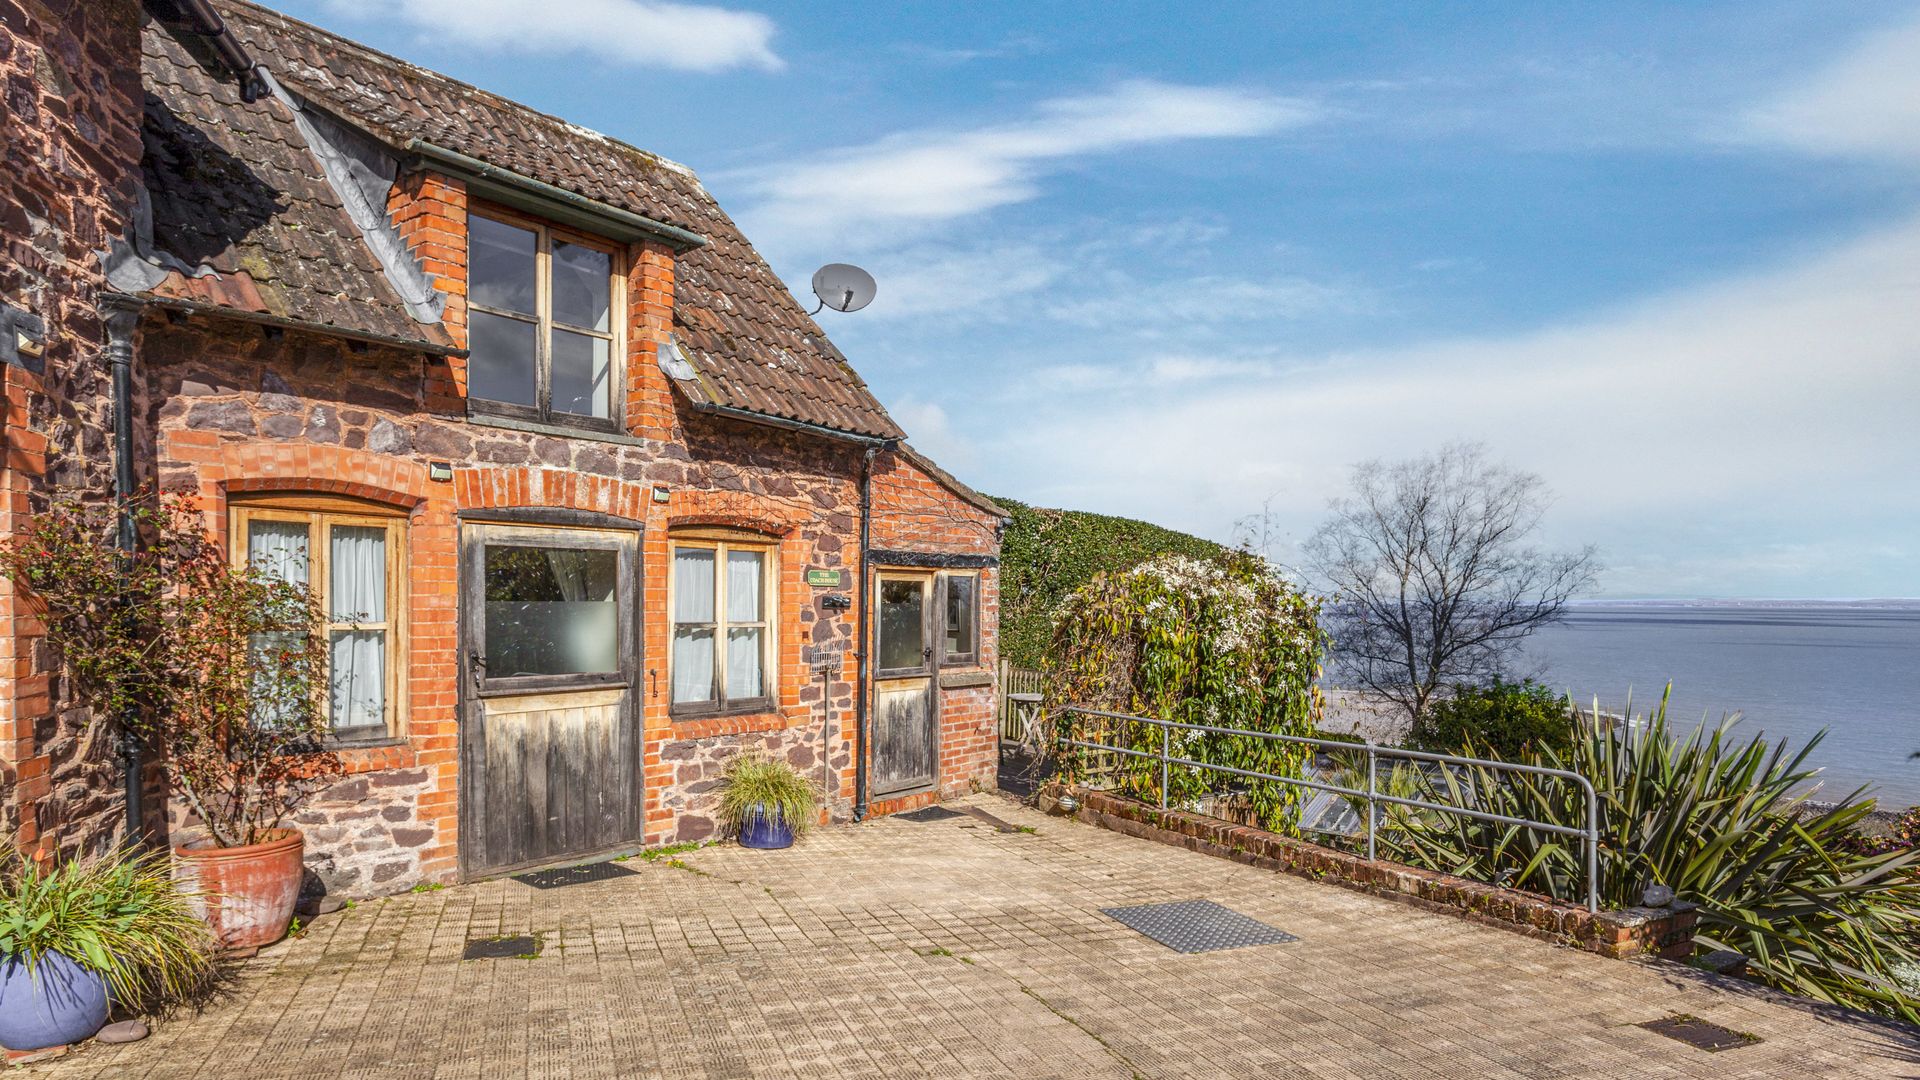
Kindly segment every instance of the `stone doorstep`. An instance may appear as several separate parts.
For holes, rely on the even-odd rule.
[[[1103,791],[1073,789],[1081,807],[1071,816],[1118,832],[1317,881],[1326,882],[1617,959],[1648,957],[1678,960],[1691,956],[1697,905],[1676,903],[1666,908],[1639,907],[1596,913],[1540,895],[1486,884],[1441,873],[1379,861],[1238,824],[1183,811],[1165,810]],[[1037,796],[1042,809],[1054,813],[1063,787],[1054,783]]]

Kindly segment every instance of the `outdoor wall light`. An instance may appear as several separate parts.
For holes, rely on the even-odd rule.
[[[671,489],[663,485],[656,485],[651,490],[652,502],[663,504],[670,502]]]
[[[453,478],[453,465],[448,462],[429,462],[429,480],[436,482],[450,482]]]
[[[832,610],[849,610],[852,606],[852,598],[846,594],[829,594],[821,597],[821,605],[825,608]]]

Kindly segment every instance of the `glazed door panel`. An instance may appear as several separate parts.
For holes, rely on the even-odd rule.
[[[885,796],[928,787],[936,783],[938,768],[938,716],[934,691],[932,575],[883,572],[877,578],[875,604],[876,662],[872,734],[871,791],[874,796]]]

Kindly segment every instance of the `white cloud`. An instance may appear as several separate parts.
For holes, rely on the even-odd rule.
[[[900,228],[949,221],[1038,196],[1042,178],[1077,158],[1176,140],[1261,136],[1310,123],[1320,115],[1316,107],[1301,100],[1226,88],[1130,81],[1100,93],[1044,101],[1025,120],[970,129],[909,132],[806,160],[756,168],[741,174],[742,185],[757,201],[746,214],[756,236],[842,238],[850,230],[877,228],[896,234]]]
[[[1048,314],[1059,321],[1084,326],[1111,326],[1148,316],[1179,334],[1231,322],[1297,319],[1307,315],[1335,312],[1353,315],[1370,309],[1373,301],[1364,291],[1293,276],[1250,278],[1216,275],[1204,275],[1157,282],[1125,280],[1098,294],[1050,304]]]
[[[1746,114],[1739,133],[1749,139],[1779,143],[1816,154],[1887,156],[1920,161],[1920,24],[1920,20],[1875,34],[1801,85]]]
[[[1355,460],[1414,455],[1456,438],[1482,438],[1511,463],[1543,474],[1560,499],[1548,522],[1565,542],[1599,541],[1622,567],[1651,566],[1656,552],[1684,548],[1707,553],[1687,571],[1701,592],[1795,592],[1756,584],[1769,575],[1791,582],[1791,567],[1743,564],[1739,555],[1765,544],[1888,543],[1891,529],[1920,515],[1920,426],[1915,420],[1920,394],[1920,215],[1814,258],[1528,333],[1305,358],[1270,378],[1086,379],[1109,392],[1094,401],[1035,397],[1018,425],[981,447],[993,489],[1046,504],[1125,513],[1220,536],[1271,492],[1294,540],[1310,532]],[[1829,592],[1912,592],[1913,565],[1881,560],[1873,571],[1881,586],[1846,584],[1857,565],[1831,565]],[[1626,573],[1602,586],[1618,593],[1659,588],[1642,574]]]
[[[649,0],[363,0],[328,0],[330,7],[355,17],[397,18],[440,37],[478,47],[508,51],[593,54],[616,62],[710,73],[743,67],[777,70],[784,64],[770,46],[776,25],[765,15],[720,7]]]

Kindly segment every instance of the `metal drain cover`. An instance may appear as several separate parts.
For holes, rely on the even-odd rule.
[[[1735,1031],[1690,1015],[1677,1014],[1662,1019],[1643,1023],[1638,1026],[1709,1052],[1716,1052],[1761,1042],[1757,1036]]]
[[[1298,941],[1297,937],[1208,900],[1189,901],[1101,909],[1102,913],[1170,948],[1184,954]]]
[[[462,955],[462,960],[514,958],[530,959],[539,956],[542,942],[535,936],[521,935],[472,940],[467,943]]]
[[[600,862],[539,871],[515,876],[513,879],[543,890],[620,877],[637,875],[635,871],[612,862]]]
[[[963,817],[967,815],[937,805],[933,805],[918,810],[892,815],[899,819],[921,823],[948,820]]]

